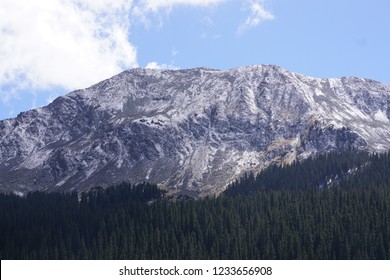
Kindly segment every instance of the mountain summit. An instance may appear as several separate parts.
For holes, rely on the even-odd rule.
[[[247,66],[224,71],[202,68],[186,70],[166,70],[132,69],[85,89],[72,92],[55,100],[47,106],[22,113],[15,118],[0,121],[0,191],[23,193],[33,190],[56,191],[82,191],[98,185],[105,186],[124,181],[136,182],[149,181],[178,193],[197,195],[213,194],[223,190],[226,185],[244,172],[251,170],[257,171],[274,162],[287,162],[329,151],[339,151],[354,148],[378,152],[390,149],[390,86],[372,80],[356,78],[324,79],[313,78],[290,72],[273,65]]]

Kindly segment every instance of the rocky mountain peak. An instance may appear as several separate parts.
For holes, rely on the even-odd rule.
[[[333,150],[341,150],[353,148],[375,151],[384,151],[390,148],[390,86],[370,80],[357,78],[318,79],[291,72],[274,65],[256,65],[223,71],[204,68],[173,70],[131,69],[83,90],[77,90],[57,99],[47,106],[20,114],[17,118],[0,121],[0,190],[5,191],[25,192],[31,190],[59,191],[84,190],[97,185],[110,185],[123,181],[152,181],[175,192],[202,195],[217,193],[242,173],[251,170],[257,171],[274,162],[286,162]]]

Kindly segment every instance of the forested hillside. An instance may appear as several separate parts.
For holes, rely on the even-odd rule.
[[[0,259],[7,259],[390,259],[390,153],[378,155],[350,151],[342,154],[333,153],[285,166],[271,166],[256,176],[249,174],[231,185],[226,192],[216,198],[207,198],[199,200],[169,198],[155,186],[147,184],[136,185],[124,184],[107,189],[97,188],[80,196],[76,194],[42,193],[31,193],[22,198],[14,195],[0,195]]]
[[[262,190],[291,189],[296,189],[329,188],[336,186],[345,187],[356,187],[360,186],[366,188],[370,186],[390,186],[390,160],[389,153],[379,154],[372,154],[362,151],[351,150],[340,153],[329,153],[321,155],[301,161],[296,161],[289,165],[273,165],[267,168],[255,176],[252,174],[247,174],[240,179],[231,184],[224,193],[230,195],[243,194],[250,194]]]

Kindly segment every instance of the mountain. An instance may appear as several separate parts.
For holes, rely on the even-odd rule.
[[[85,89],[72,92],[55,100],[47,106],[22,113],[15,118],[0,121],[0,191],[22,193],[33,190],[54,191],[82,191],[98,185],[105,186],[124,181],[136,182],[149,181],[177,193],[197,196],[220,192],[230,182],[246,171],[252,170],[257,171],[274,162],[287,162],[330,151],[341,151],[353,148],[379,152],[390,149],[390,86],[372,80],[356,78],[324,79],[313,78],[294,73],[273,65],[247,66],[224,71],[202,68],[183,70],[166,70],[132,69]]]

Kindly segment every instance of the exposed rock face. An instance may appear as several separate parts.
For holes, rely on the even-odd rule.
[[[222,71],[202,68],[176,71],[135,69],[129,70],[84,90],[79,90],[58,98],[48,106],[22,113],[17,118],[0,121],[0,191],[25,192],[31,190],[61,191],[84,190],[97,185],[109,185],[123,181],[150,181],[164,185],[178,192],[196,195],[204,195],[220,191],[232,180],[247,170],[258,170],[274,161],[289,161],[332,150],[343,150],[353,148],[382,151],[390,148],[390,86],[370,80],[354,78],[330,79],[317,79],[290,72],[269,64]]]

